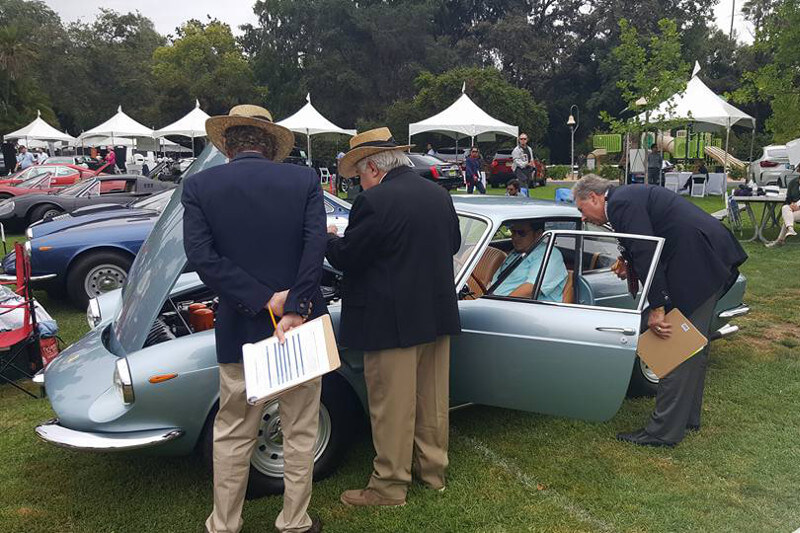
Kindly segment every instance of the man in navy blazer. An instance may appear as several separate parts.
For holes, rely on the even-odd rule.
[[[592,174],[581,179],[573,189],[576,204],[584,219],[598,225],[610,224],[616,232],[664,237],[665,241],[660,260],[647,296],[649,308],[647,325],[658,337],[667,338],[672,334],[670,324],[664,320],[666,312],[677,307],[704,336],[708,336],[716,302],[736,282],[739,267],[748,257],[731,232],[718,221],[684,198],[660,186],[642,185],[612,186],[611,182]],[[647,427],[631,433],[619,433],[618,439],[640,445],[659,446],[673,446],[683,440],[686,430],[699,430],[708,347],[699,354],[691,357],[659,381],[655,408]],[[646,279],[652,259],[653,247],[646,242],[620,239],[624,248],[623,259],[615,269],[620,277],[627,277],[629,268],[642,281]]]
[[[242,365],[242,344],[260,341],[275,333],[278,337],[307,320],[327,312],[320,285],[327,238],[323,197],[316,173],[308,168],[278,162],[288,155],[295,141],[292,132],[273,123],[267,109],[246,105],[233,108],[228,116],[212,117],[206,125],[210,141],[230,158],[230,163],[206,170],[187,179],[183,184],[184,242],[187,258],[205,284],[219,295],[215,332],[220,380],[220,405],[214,424],[214,507],[204,526],[209,533],[238,532],[242,526],[241,514],[250,467],[250,459],[256,442],[264,407],[247,404]],[[274,524],[280,532],[320,531],[322,525],[308,516],[313,468],[313,450],[317,434],[321,386],[319,378],[280,395],[279,404],[284,446],[284,505]],[[274,329],[267,308],[282,318]]]

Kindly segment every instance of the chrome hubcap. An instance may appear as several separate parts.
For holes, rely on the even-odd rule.
[[[111,264],[103,264],[97,266],[90,270],[85,279],[85,291],[90,297],[94,297],[109,291],[121,288],[127,276],[127,272],[122,267]]]
[[[655,384],[659,383],[659,378],[642,359],[639,359],[639,363],[641,371],[646,380],[650,382]]]
[[[284,469],[283,446],[283,438],[277,399],[273,400],[264,405],[262,418],[260,423],[256,445],[251,460],[251,465],[262,474],[272,477],[282,477]],[[327,447],[331,437],[331,423],[330,416],[326,407],[320,403],[320,411],[317,438],[314,447],[314,463],[318,460]]]

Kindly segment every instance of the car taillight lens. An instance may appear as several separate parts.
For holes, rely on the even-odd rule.
[[[497,167],[499,163],[498,162],[497,160],[493,160],[491,164],[492,167]]]
[[[439,174],[438,170],[435,166],[431,166],[430,168],[432,176],[434,179],[438,179],[439,178]]]
[[[760,163],[760,167],[765,168],[777,167],[779,164],[778,162],[770,161],[761,161]]]

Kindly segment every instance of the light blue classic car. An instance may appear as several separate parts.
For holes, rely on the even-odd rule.
[[[576,208],[527,198],[453,197],[462,230],[462,246],[454,258],[454,275],[464,333],[452,339],[451,396],[452,406],[474,403],[595,421],[609,420],[618,410],[627,392],[651,392],[657,379],[638,360],[636,351],[645,299],[664,241],[659,238],[624,234],[624,238],[648,240],[654,251],[651,269],[635,298],[609,268],[618,255],[617,234],[584,230]],[[185,273],[187,263],[182,244],[182,208],[179,191],[173,197],[138,254],[123,288],[91,300],[87,314],[92,330],[82,339],[65,350],[37,379],[45,385],[57,418],[35,428],[42,439],[67,448],[104,452],[146,448],[161,454],[187,454],[198,448],[210,458],[212,422],[218,401],[218,377],[213,330],[193,332],[188,315],[188,305],[200,301],[215,309],[218,297],[191,272]],[[367,413],[362,353],[341,345],[342,368],[324,377],[315,466],[317,479],[330,474],[346,453],[354,424]],[[525,219],[542,220],[547,230],[539,244],[547,251],[531,299],[497,295],[493,278],[511,247],[508,230],[511,222]],[[276,493],[282,491],[282,445],[277,402],[265,404],[258,445],[251,460],[250,494]],[[746,281],[741,277],[717,307],[716,338],[738,330],[728,320],[749,310],[742,303]],[[562,301],[543,301],[539,296],[549,268],[564,270]],[[338,273],[326,269],[323,285],[335,329],[339,322]],[[187,179],[202,167],[203,155],[187,173]]]

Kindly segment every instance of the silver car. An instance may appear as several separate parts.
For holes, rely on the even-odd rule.
[[[786,147],[785,145],[771,145],[763,148],[763,152],[760,158],[750,163],[748,174],[749,181],[754,181],[758,186],[775,185],[786,188],[789,181],[796,176],[790,163]]]
[[[576,208],[524,198],[455,196],[463,243],[454,258],[454,277],[464,332],[451,341],[451,404],[456,406],[473,403],[601,422],[614,416],[632,386],[640,393],[652,391],[657,379],[638,361],[636,350],[647,294],[664,240],[648,236],[624,235],[649,242],[654,251],[649,273],[635,298],[609,268],[618,255],[617,234],[584,230]],[[38,378],[46,387],[56,418],[35,428],[43,440],[68,448],[102,452],[148,448],[162,454],[189,454],[198,447],[210,461],[212,424],[218,402],[218,373],[213,330],[194,331],[187,317],[188,306],[199,301],[214,309],[218,298],[194,273],[186,272],[180,194],[175,194],[137,256],[124,287],[91,301],[86,315],[93,330],[65,351]],[[318,479],[331,473],[347,452],[357,424],[366,419],[367,407],[361,352],[340,346],[342,368],[324,377],[318,437],[315,452],[315,475]],[[512,221],[535,218],[544,222],[547,230],[541,241],[547,253],[532,298],[513,298],[496,294],[493,279],[511,246],[508,229]],[[280,422],[276,401],[265,404],[258,444],[251,459],[250,494],[267,494],[281,492],[283,464]],[[742,303],[745,281],[742,277],[719,303],[715,327],[717,338],[737,331],[727,320],[749,310]],[[546,269],[562,263],[567,271],[559,301],[543,301],[539,296]],[[338,329],[341,308],[338,302],[340,274],[327,268],[322,284],[334,325]],[[189,175],[203,167],[199,164],[188,171]]]

